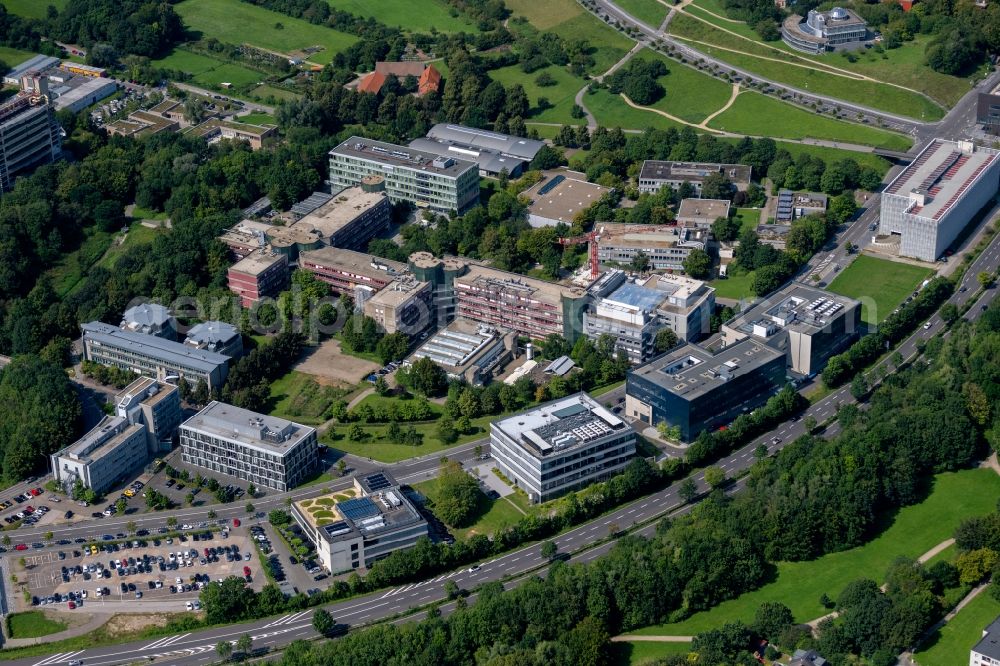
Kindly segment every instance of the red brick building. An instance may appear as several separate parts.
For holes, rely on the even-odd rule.
[[[276,296],[287,286],[289,269],[287,255],[260,250],[252,253],[229,268],[228,273],[228,284],[231,291],[240,297],[242,306],[248,308],[263,298]]]

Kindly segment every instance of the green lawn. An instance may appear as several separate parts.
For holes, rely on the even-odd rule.
[[[653,28],[658,28],[665,18],[668,10],[666,6],[656,0],[619,0],[615,3],[630,15]]]
[[[173,6],[190,30],[201,33],[204,38],[213,37],[230,44],[248,44],[284,53],[288,53],[312,46],[319,46],[325,49],[309,58],[321,62],[328,62],[333,55],[357,41],[357,37],[236,0],[186,0]]]
[[[1000,603],[990,595],[989,590],[985,590],[972,600],[949,622],[929,638],[913,656],[920,666],[952,666],[957,663],[964,663],[970,650],[982,636],[982,632],[1000,613]]]
[[[52,620],[42,611],[35,610],[19,613],[12,613],[7,619],[10,630],[10,637],[16,639],[40,637],[56,633],[65,630],[67,626],[65,623]]]
[[[373,408],[386,407],[390,407],[393,405],[401,405],[418,398],[413,397],[404,398],[391,396],[380,396],[375,394],[371,394],[362,399],[359,404],[354,407],[352,411],[360,409],[364,404]],[[435,419],[444,413],[443,408],[436,403],[430,402],[428,404],[433,415],[431,418]]]
[[[96,264],[109,270],[113,269],[116,260],[128,249],[137,245],[143,245],[152,243],[156,236],[166,232],[163,229],[146,227],[136,221],[130,227],[125,237],[124,241],[120,245],[112,243],[105,254]]]
[[[271,125],[276,124],[276,120],[274,116],[270,114],[257,112],[237,117],[236,120],[244,123],[262,125]]]
[[[68,0],[2,0],[1,4],[11,13],[28,18],[35,18],[44,19],[47,14],[47,7],[51,5],[55,6],[60,11],[65,8]]]
[[[612,647],[614,659],[613,663],[619,666],[642,666],[673,655],[688,654],[691,650],[691,642],[676,642],[633,641],[629,642],[613,643]]]
[[[33,57],[38,54],[32,52],[8,47],[0,47],[0,62],[5,63],[8,67],[12,68]]]
[[[648,49],[644,49],[634,57],[649,60],[658,59],[666,64],[669,73],[657,80],[666,90],[665,96],[651,106],[693,123],[700,123],[707,117],[722,108],[731,96],[731,85],[723,81],[667,58]]]
[[[136,205],[133,208],[131,216],[133,220],[161,220],[166,219],[167,215],[165,212],[159,212]]]
[[[57,294],[64,296],[68,294],[81,283],[83,277],[90,268],[103,257],[113,241],[113,234],[97,230],[95,226],[84,231],[86,236],[78,249],[64,255],[45,272],[52,280],[53,287]]]
[[[890,162],[884,158],[869,152],[860,152],[843,149],[784,142],[777,140],[778,148],[788,151],[795,160],[800,154],[807,154],[820,158],[829,163],[829,162],[846,159],[851,159],[855,161],[861,166],[870,166],[884,176],[891,166]],[[738,139],[723,139],[731,141],[738,141]]]
[[[354,389],[345,389],[319,385],[311,375],[296,371],[292,371],[271,383],[269,403],[271,406],[269,412],[273,415],[311,425],[318,425],[326,421],[326,410],[338,399],[345,399]]]
[[[228,62],[204,55],[180,49],[175,49],[165,57],[153,61],[154,66],[183,71],[192,74],[192,84],[217,88],[223,82],[228,82],[238,89],[244,89],[260,81],[265,76],[259,72]]]
[[[529,119],[534,122],[542,122],[568,124],[578,124],[586,121],[582,119],[574,119],[571,115],[575,95],[582,88],[586,86],[587,82],[573,75],[564,67],[553,65],[526,75],[518,64],[489,71],[490,77],[508,87],[517,82],[524,87],[532,106]],[[542,73],[547,73],[556,81],[556,85],[540,86],[535,81]],[[551,107],[541,111],[538,108],[538,100],[543,97],[549,101]]]
[[[761,209],[755,208],[738,208],[734,219],[740,222],[741,226],[741,230],[746,229],[756,230],[757,226],[761,223]]]
[[[516,523],[523,515],[521,511],[504,498],[489,501],[489,507],[473,524],[467,527],[451,529],[452,534],[458,539],[464,539],[477,534],[492,535],[497,529]],[[431,479],[411,485],[417,490],[430,499],[435,499],[437,495],[437,479]]]
[[[362,457],[368,457],[384,463],[394,463],[414,457],[435,453],[444,452],[457,445],[481,438],[488,437],[490,421],[498,417],[492,416],[472,418],[473,432],[459,437],[456,443],[448,445],[442,443],[437,436],[437,424],[433,422],[413,424],[417,432],[424,436],[421,444],[415,447],[391,443],[385,438],[386,424],[361,425],[367,436],[362,442],[351,441],[347,437],[350,425],[335,425],[328,430],[322,441],[329,447]],[[409,424],[399,424],[405,429]]]
[[[268,99],[273,97],[276,100],[291,100],[300,98],[301,95],[292,91],[265,84],[250,91],[251,96],[267,101]]]
[[[862,318],[866,323],[874,324],[884,319],[913,291],[932,273],[931,269],[860,255],[830,283],[828,290],[862,300]]]
[[[357,16],[372,17],[387,25],[400,27],[409,30],[427,33],[434,29],[440,32],[476,32],[476,25],[466,17],[450,7],[442,0],[423,0],[416,2],[409,0],[380,0],[373,2],[362,0],[326,0],[331,7],[347,11]]]
[[[868,145],[895,150],[908,150],[913,143],[910,139],[902,135],[868,126],[839,120],[807,110],[755,92],[742,92],[732,106],[709,123],[710,127],[737,133],[778,138],[801,139],[807,138],[822,139]],[[781,118],[781,122],[774,122],[775,118]]]
[[[716,289],[716,298],[723,298],[735,300],[740,300],[746,298],[754,298],[754,295],[750,288],[753,278],[753,271],[743,273],[730,268],[731,273],[727,278],[710,281],[710,285]]]
[[[605,89],[599,89],[592,94],[588,93],[584,98],[584,103],[594,116],[598,124],[607,128],[613,128],[617,127],[635,129],[645,129],[651,127],[662,130],[673,128],[682,129],[684,125],[652,112],[633,108],[627,105],[618,95],[614,95]]]
[[[766,601],[779,601],[791,609],[797,623],[809,621],[827,612],[818,602],[823,593],[835,599],[847,584],[860,577],[867,576],[880,580],[893,560],[901,556],[916,558],[951,536],[958,524],[966,518],[994,511],[1000,495],[1000,477],[991,469],[972,469],[954,473],[946,473],[936,476],[931,494],[920,504],[901,509],[884,531],[867,544],[850,550],[826,555],[810,562],[777,563],[777,579],[759,589],[723,603],[710,610],[698,613],[681,622],[644,628],[632,633],[652,635],[693,635],[738,619],[750,624],[757,606]]]
[[[833,97],[863,104],[894,113],[927,121],[941,119],[945,110],[923,95],[874,81],[862,81],[827,72],[792,66],[787,63],[795,61],[795,56],[759,43],[749,42],[727,34],[689,16],[680,15],[671,22],[670,31],[675,37],[703,42],[695,45],[700,51],[726,62],[772,80]],[[776,58],[785,62],[763,59],[754,55]],[[725,49],[736,49],[745,53],[737,53]],[[705,46],[706,42],[721,47]]]

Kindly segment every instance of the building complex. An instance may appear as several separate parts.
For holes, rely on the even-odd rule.
[[[898,236],[900,255],[931,262],[939,258],[974,216],[997,192],[1000,185],[1000,151],[975,145],[971,142],[933,139],[908,166],[887,185],[882,195],[878,233],[882,236]]]
[[[684,262],[694,249],[705,250],[710,236],[709,230],[701,227],[660,226],[621,224],[607,224],[599,226],[597,257],[601,263],[628,267],[640,254],[648,259],[650,269],[683,272]]]
[[[330,181],[336,187],[346,188],[357,185],[370,176],[378,176],[384,179],[385,192],[393,202],[407,201],[421,208],[428,208],[441,212],[457,211],[461,213],[479,201],[479,181],[478,166],[475,162],[447,157],[398,145],[354,136],[330,151]]]
[[[301,269],[311,272],[320,280],[330,285],[333,291],[353,297],[356,304],[361,304],[407,271],[406,264],[355,251],[331,247],[325,247],[320,249],[302,253],[299,262]]]
[[[502,366],[511,356],[516,344],[516,335],[511,332],[502,332],[491,326],[464,319],[456,319],[447,326],[442,328],[419,347],[407,360],[407,365],[420,358],[429,358],[443,368],[451,379],[467,382],[472,385],[481,385],[486,383],[495,369]]]
[[[505,171],[510,177],[519,177],[545,144],[542,140],[529,139],[458,125],[442,123],[432,127],[425,138],[415,139],[409,144],[410,148],[438,155],[476,162],[481,176],[498,176]]]
[[[751,166],[736,164],[697,163],[670,161],[645,160],[642,165],[639,176],[639,192],[656,193],[666,185],[676,190],[686,183],[690,184],[694,189],[696,196],[700,197],[704,181],[712,174],[724,174],[739,191],[745,191],[750,184],[751,174]]]
[[[442,79],[440,72],[434,66],[422,62],[412,61],[393,62],[387,61],[378,61],[375,65],[375,70],[361,78],[357,85],[357,91],[373,94],[378,94],[391,75],[403,82],[410,77],[416,80],[416,90],[415,94],[419,97],[432,93],[438,92]]]
[[[410,275],[405,275],[394,280],[366,300],[363,305],[364,313],[375,321],[383,331],[390,334],[400,332],[412,337],[420,333],[434,323],[433,290],[431,283],[417,280]]]
[[[214,401],[180,426],[180,442],[183,462],[198,467],[246,481],[262,488],[267,488],[281,492],[294,488],[315,472],[319,461],[316,429],[276,417],[264,415],[220,402]]]
[[[170,340],[176,340],[177,324],[168,307],[153,303],[142,303],[127,309],[124,313],[120,326],[121,330],[130,332],[156,336]]]
[[[682,199],[679,205],[676,220],[679,225],[690,227],[697,227],[707,229],[719,218],[729,218],[731,202],[727,200],[692,198]]]
[[[817,54],[832,50],[842,50],[860,47],[869,37],[867,24],[860,16],[850,9],[836,7],[828,11],[810,10],[804,20],[801,15],[792,14],[783,21],[781,31],[783,41],[792,48],[806,53]]]
[[[977,100],[977,124],[981,125],[984,131],[989,134],[996,135],[1000,135],[1000,95],[995,91],[988,93],[979,93]]]
[[[288,228],[304,235],[311,234],[323,245],[356,250],[365,248],[369,240],[389,228],[392,205],[379,185],[366,187],[348,187],[333,195],[324,197],[326,201],[301,217]]]
[[[369,567],[376,561],[395,551],[412,547],[421,538],[429,535],[428,523],[388,472],[380,471],[354,478],[354,498],[342,492],[297,501],[292,504],[292,516],[315,546],[319,559],[329,572],[338,573]]]
[[[30,72],[20,78],[20,91],[0,104],[0,189],[7,190],[12,188],[16,177],[36,167],[54,161],[61,153],[62,131],[56,120],[48,91],[47,80]]]
[[[587,181],[583,173],[575,178],[571,171],[552,176],[537,183],[523,193],[529,199],[528,212],[528,222],[533,227],[555,226],[561,223],[571,225],[578,214],[600,201],[607,194],[612,191],[611,188]]]
[[[630,426],[586,394],[578,393],[493,422],[491,426],[491,452],[500,470],[520,488],[525,491],[532,502],[544,502],[570,491],[610,477],[626,467],[636,452],[636,435]]]
[[[288,285],[289,264],[287,255],[266,249],[253,252],[228,268],[227,276],[229,289],[240,298],[242,306],[249,308],[264,298],[277,296]]]

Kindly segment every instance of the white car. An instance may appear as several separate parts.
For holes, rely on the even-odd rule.
[[[99,598],[103,596],[103,592],[102,588],[97,588],[95,591],[95,596]]]
[[[925,322],[925,323],[923,327],[926,331],[928,329],[932,326],[932,322],[930,321]]]
[[[194,609],[193,603],[190,601],[189,600],[186,604],[186,608],[189,612],[190,611]]]

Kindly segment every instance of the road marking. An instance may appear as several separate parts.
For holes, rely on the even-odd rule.
[[[266,628],[280,624],[284,621],[291,617],[291,615],[286,615],[267,624],[263,626]]]
[[[70,657],[81,653],[82,651],[77,652],[57,653],[58,654],[45,658],[32,666],[43,666],[49,664],[54,664],[63,661],[67,661]]]

